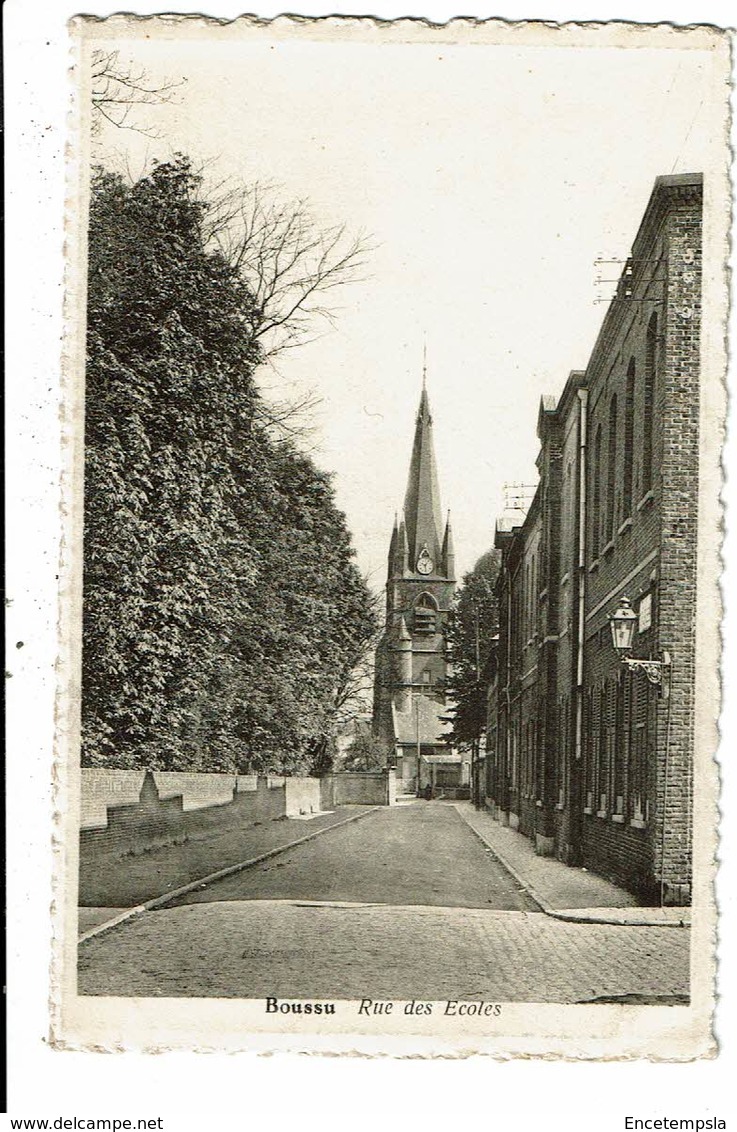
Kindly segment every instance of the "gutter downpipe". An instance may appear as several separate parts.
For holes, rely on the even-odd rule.
[[[506,705],[506,724],[505,745],[506,749],[505,782],[505,795],[504,799],[506,819],[502,824],[509,825],[512,765],[511,752],[511,706],[510,683],[511,679],[512,603],[512,576],[511,569],[507,568],[507,634],[506,657],[506,687],[505,691]]]
[[[580,829],[582,794],[583,695],[585,618],[586,584],[586,538],[587,516],[587,423],[588,389],[579,389],[577,393],[579,401],[579,496],[578,519],[578,601],[577,624],[576,687],[575,754],[577,790],[572,801],[575,806],[573,826],[574,835],[572,848],[575,855],[580,849]]]

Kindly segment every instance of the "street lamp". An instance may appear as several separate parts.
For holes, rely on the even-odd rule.
[[[630,598],[623,596],[616,611],[609,616],[613,647],[620,656],[622,664],[630,671],[642,671],[650,683],[657,686],[662,686],[667,695],[667,684],[666,679],[671,666],[671,658],[667,652],[663,652],[661,660],[644,659],[634,658],[627,655],[632,649],[637,617],[631,607]]]

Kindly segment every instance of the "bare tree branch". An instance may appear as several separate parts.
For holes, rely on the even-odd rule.
[[[319,339],[336,322],[338,290],[361,280],[373,245],[364,234],[351,235],[344,224],[321,230],[315,223],[304,200],[284,204],[272,185],[259,182],[245,184],[218,177],[216,163],[211,161],[192,171],[194,190],[202,207],[202,233],[204,242],[236,270],[253,299],[241,312],[243,324],[258,347],[260,364],[278,375],[278,359],[284,353]],[[311,417],[320,402],[311,392],[292,400],[264,401],[258,415],[259,423],[269,431],[273,439],[299,440],[301,448],[314,428]],[[131,106],[123,106],[120,114],[109,108],[117,106],[117,95],[105,95],[108,73],[118,66],[117,53],[99,54],[99,115],[120,125]],[[151,95],[168,97],[172,87],[153,88],[149,85],[135,104],[148,102]],[[143,80],[140,73],[124,72],[131,85]]]
[[[322,400],[310,391],[293,400],[273,400],[266,397],[256,406],[255,417],[258,422],[268,433],[274,442],[279,441],[298,442],[302,451],[308,451],[310,446],[306,443],[314,432],[313,415]]]
[[[359,721],[370,714],[374,680],[374,654],[383,629],[381,622],[381,614],[383,603],[383,594],[371,591],[371,606],[374,617],[374,625],[359,642],[352,666],[345,672],[341,681],[335,691],[332,721],[334,732],[345,731],[349,724]]]
[[[258,320],[252,331],[261,344],[263,361],[270,361],[283,351],[314,337],[315,326],[333,324],[336,311],[335,303],[325,301],[325,295],[362,279],[372,245],[364,234],[351,235],[344,224],[321,230],[314,223],[305,201],[285,204],[278,200],[273,187],[259,183],[244,185],[222,182],[207,192],[208,207],[204,233],[230,264],[236,268],[256,300]]]
[[[145,69],[136,67],[121,60],[119,50],[108,51],[96,50],[92,53],[91,74],[91,98],[93,114],[93,132],[99,132],[104,120],[119,128],[133,130],[153,138],[158,136],[156,131],[130,119],[131,108],[171,102],[175,90],[187,80],[168,81],[159,86],[152,84]]]

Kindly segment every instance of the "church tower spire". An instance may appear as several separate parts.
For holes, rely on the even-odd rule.
[[[426,366],[423,359],[423,382],[416,419],[404,508],[395,519],[389,547],[389,566],[386,589],[386,626],[376,651],[373,728],[385,749],[389,765],[395,765],[401,789],[409,793],[433,788],[440,773],[444,786],[461,786],[466,780],[461,753],[450,751],[443,737],[448,731],[446,695],[449,673],[445,634],[455,589],[455,566],[450,518],[443,524],[433,438],[433,425],[425,379]]]
[[[421,555],[435,567],[440,565],[442,546],[442,518],[439,487],[433,440],[433,424],[427,392],[423,366],[423,385],[416,420],[413,446],[404,505],[404,517],[408,542],[410,570],[415,570]]]

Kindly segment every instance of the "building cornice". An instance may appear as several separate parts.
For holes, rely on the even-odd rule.
[[[670,211],[680,202],[699,204],[703,197],[703,175],[698,173],[661,176],[656,179],[647,207],[618,283],[617,291],[608,308],[587,365],[586,374],[589,381],[597,374],[599,367],[606,358],[626,319],[632,316],[630,301],[623,293],[626,284],[631,292],[635,292],[647,276],[647,266],[663,225]]]

